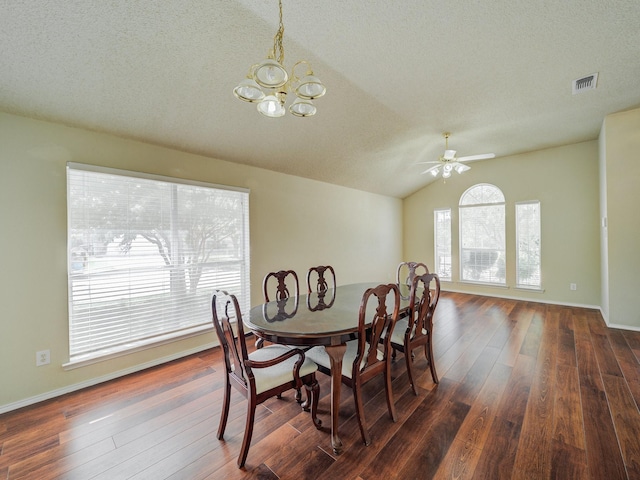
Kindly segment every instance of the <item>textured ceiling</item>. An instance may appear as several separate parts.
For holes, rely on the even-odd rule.
[[[231,92],[251,65],[266,57],[278,25],[278,0],[102,1],[6,0],[0,3],[0,110],[114,134],[195,153],[402,198],[432,181],[415,161],[438,159],[444,148],[442,131],[453,132],[449,145],[461,155],[491,152],[503,156],[597,138],[604,115],[640,106],[640,0],[509,0],[484,2],[406,1],[283,0],[285,64],[290,69],[296,60],[308,59],[327,88],[326,96],[316,101],[318,113],[315,117],[268,119],[258,114],[253,105],[238,101]],[[598,71],[598,89],[573,96],[571,81]],[[471,165],[482,169],[482,161]]]

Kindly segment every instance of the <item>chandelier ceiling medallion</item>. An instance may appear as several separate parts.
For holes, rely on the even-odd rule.
[[[286,114],[285,104],[287,95],[291,90],[297,97],[288,109],[291,114],[300,117],[316,115],[316,106],[311,101],[324,95],[327,89],[318,78],[314,76],[310,63],[304,60],[294,63],[290,76],[284,66],[284,47],[283,43],[284,27],[282,17],[282,0],[279,0],[279,28],[274,38],[274,44],[266,59],[262,62],[251,66],[246,78],[234,88],[233,93],[237,98],[246,102],[257,103],[257,110],[262,114],[268,117],[281,117]],[[303,77],[296,76],[296,68],[304,64],[307,68]]]

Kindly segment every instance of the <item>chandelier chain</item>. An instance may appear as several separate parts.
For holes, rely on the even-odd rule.
[[[283,19],[282,0],[279,0],[279,28],[274,38],[274,56],[279,64],[283,66],[284,58],[284,49],[283,44],[284,28]]]

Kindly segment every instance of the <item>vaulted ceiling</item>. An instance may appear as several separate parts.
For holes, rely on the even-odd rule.
[[[327,88],[326,96],[317,100],[318,115],[309,118],[283,117],[275,120],[258,115],[254,105],[238,101],[231,92],[252,65],[266,57],[278,27],[278,0],[90,1],[25,0],[0,4],[0,111],[67,124],[213,157],[401,198],[434,180],[415,161],[434,160],[444,151],[443,131],[453,132],[449,145],[461,155],[491,152],[502,156],[595,139],[606,114],[640,106],[640,2],[636,0],[554,0],[463,2],[424,0],[387,1],[283,0],[285,65],[289,70],[297,60],[307,59]],[[572,80],[598,72],[597,88],[572,96]],[[482,169],[482,161],[471,165]]]

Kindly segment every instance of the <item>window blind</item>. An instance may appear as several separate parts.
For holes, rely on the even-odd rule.
[[[451,209],[434,210],[434,227],[435,263],[435,269],[441,280],[451,280],[452,271],[451,242]]]
[[[517,253],[516,280],[517,286],[525,288],[541,288],[541,245],[540,222],[540,204],[537,200],[530,202],[516,203],[516,239]]]
[[[250,305],[249,276],[249,228],[248,191],[117,170],[70,164],[67,168],[68,192],[68,261],[70,362],[86,360],[197,332],[211,327],[210,297],[213,288],[222,288],[237,296],[243,311],[248,312]]]

